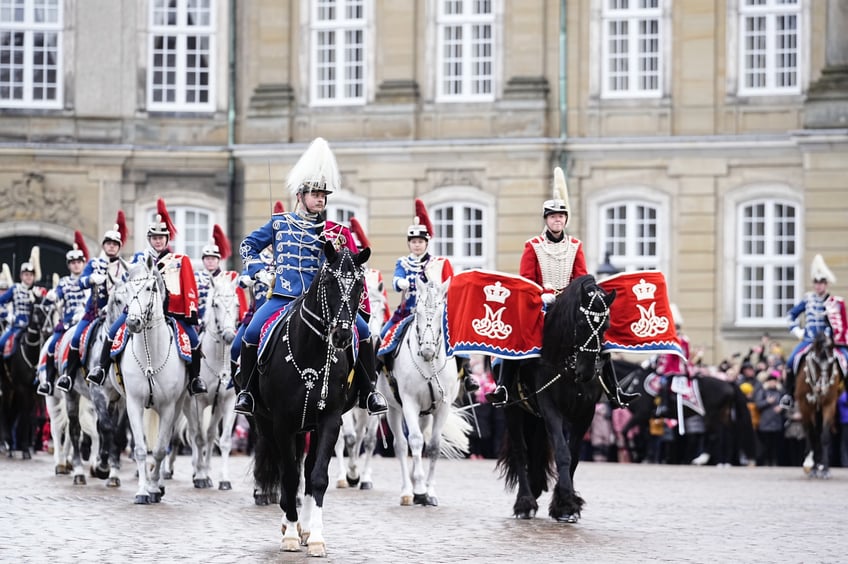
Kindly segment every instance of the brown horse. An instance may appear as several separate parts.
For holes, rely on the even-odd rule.
[[[797,380],[795,392],[795,399],[806,433],[813,460],[810,476],[825,479],[830,478],[830,455],[832,434],[835,430],[835,420],[837,401],[840,391],[840,380],[838,364],[834,355],[834,345],[831,337],[823,332],[819,332],[815,337],[809,350],[801,361],[797,373]]]

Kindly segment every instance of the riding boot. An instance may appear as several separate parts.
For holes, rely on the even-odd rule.
[[[240,355],[240,373],[243,383],[242,388],[238,395],[234,409],[236,412],[249,416],[253,415],[255,407],[255,403],[252,391],[254,390],[254,374],[257,363],[258,350],[258,346],[243,342]]]
[[[459,379],[463,382],[466,392],[472,393],[479,390],[480,387],[478,383],[471,373],[469,359],[458,356],[455,358],[459,375]]]
[[[783,397],[788,399],[781,399],[781,403],[788,406],[793,405],[794,401],[796,377],[793,369],[791,363],[787,363],[785,369],[785,377],[784,386],[785,394]]]
[[[208,392],[206,384],[200,377],[200,366],[202,354],[199,347],[191,350],[191,361],[188,368],[189,376],[188,390],[190,395],[193,396],[200,394],[204,394]]]
[[[106,338],[102,346],[99,362],[86,376],[86,381],[92,384],[102,386],[104,383],[109,370],[111,366],[112,359],[111,355],[112,341],[111,339]],[[70,374],[70,369],[68,371]]]
[[[227,384],[226,389],[231,389],[235,387],[236,377],[238,376],[239,368],[239,364],[235,361],[231,361],[231,377]]]
[[[375,389],[377,377],[375,366],[376,362],[373,343],[367,339],[363,339],[359,344],[358,358],[354,368],[354,374],[359,392],[359,406],[366,409],[369,415],[380,415],[388,411],[388,406],[385,397]]]
[[[45,373],[45,378],[44,382],[40,383],[37,390],[37,393],[44,396],[53,396],[53,383],[56,374],[55,357],[49,354],[46,356]]]
[[[606,362],[601,372],[601,383],[612,407],[615,408],[624,408],[641,395],[637,393],[633,394],[624,392],[620,387],[611,362]]]
[[[498,376],[495,389],[485,394],[487,401],[495,407],[501,407],[505,405],[508,400],[508,389],[513,386],[514,376],[514,370],[507,364],[511,361],[502,361],[498,371]]]

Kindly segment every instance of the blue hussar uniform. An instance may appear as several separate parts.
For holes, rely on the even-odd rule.
[[[10,325],[0,338],[0,351],[4,351],[6,346],[7,342],[11,338],[15,343],[23,329],[29,324],[33,310],[33,306],[35,299],[33,291],[34,286],[27,286],[21,282],[16,282],[9,289],[0,296],[0,307],[10,303],[12,304],[12,320]],[[14,347],[9,350],[14,352]],[[8,357],[4,352],[4,357]]]
[[[56,301],[61,303],[61,317],[55,328],[47,349],[48,355],[54,355],[56,344],[61,338],[65,331],[81,319],[85,311],[86,303],[90,292],[80,286],[80,276],[69,275],[62,277],[54,290]]]

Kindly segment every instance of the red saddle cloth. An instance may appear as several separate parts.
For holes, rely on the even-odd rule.
[[[181,358],[186,362],[191,362],[191,346],[190,339],[186,331],[174,320],[169,318],[170,325],[176,337],[175,340],[176,349]],[[124,323],[118,331],[113,341],[110,355],[114,358],[124,350],[129,340],[130,333]]]

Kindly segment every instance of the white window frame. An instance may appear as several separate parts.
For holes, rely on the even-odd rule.
[[[612,99],[629,98],[660,98],[666,89],[666,63],[669,53],[667,35],[670,35],[667,0],[656,0],[657,7],[642,8],[636,5],[639,0],[601,0],[600,21],[601,68],[600,91],[602,98]],[[626,23],[627,27],[626,39],[628,48],[626,56],[628,88],[619,90],[610,88],[611,71],[610,26],[612,22]],[[646,21],[654,21],[657,27],[655,56],[657,65],[656,74],[656,87],[649,89],[639,88],[643,75],[639,69],[641,54],[639,49],[642,38],[639,32],[639,26]],[[615,8],[611,3],[624,1],[628,8]]]
[[[371,31],[369,27],[372,11],[372,0],[310,0],[310,94],[309,98],[312,106],[364,105],[367,101],[370,72]],[[331,66],[335,77],[327,82],[334,90],[333,95],[323,95],[321,89],[319,41],[322,34],[334,34],[335,41],[333,50],[334,60]],[[359,58],[353,65],[348,65],[346,58],[350,49],[357,49],[361,52]],[[335,13],[333,18],[322,18],[323,7],[334,9]],[[361,17],[349,17],[349,11],[357,6],[361,8]],[[350,80],[346,73],[350,69],[358,69],[359,76],[354,80]],[[358,44],[351,42],[350,34],[359,33],[361,38]],[[359,82],[360,91],[356,93],[349,92],[350,88]]]
[[[662,223],[660,206],[655,203],[642,200],[623,200],[625,201],[609,202],[599,207],[599,217],[601,229],[599,234],[601,243],[598,247],[600,254],[596,256],[600,264],[604,262],[607,251],[610,253],[610,262],[621,271],[651,270],[660,269],[662,240],[660,229]],[[609,223],[608,212],[613,208],[625,207],[624,218],[617,218],[623,231],[623,235],[612,240],[608,233]],[[636,217],[639,207],[653,211],[654,217],[652,221],[641,221]],[[645,241],[654,246],[655,251],[654,255],[648,255],[640,251],[639,246],[640,241]],[[640,238],[639,231],[642,226],[649,223],[654,232],[653,236]]]
[[[728,36],[729,40],[728,61],[734,63],[728,67],[728,82],[732,81],[732,87],[740,97],[799,95],[805,90],[809,76],[809,49],[810,27],[809,2],[799,1],[795,4],[780,4],[775,0],[766,0],[767,4],[760,6],[748,6],[746,0],[728,0]],[[745,48],[746,40],[745,30],[748,17],[764,17],[766,22],[765,37],[765,63],[766,85],[762,87],[746,87],[746,52]],[[781,87],[776,85],[777,70],[776,66],[777,46],[776,23],[777,17],[784,15],[796,15],[795,86]]]
[[[594,227],[587,229],[584,241],[584,252],[587,263],[587,269],[591,272],[597,272],[597,267],[604,263],[606,252],[610,251],[610,263],[622,272],[650,269],[656,269],[668,272],[673,240],[670,234],[674,228],[670,221],[671,200],[666,193],[647,186],[635,184],[626,186],[610,187],[588,187],[589,196],[586,202],[589,217],[595,217]],[[656,215],[654,240],[657,254],[647,257],[638,251],[634,231],[637,227],[635,218],[632,213],[637,206],[645,206],[655,210]],[[625,204],[628,212],[625,219],[624,252],[611,248],[607,232],[607,209]]]
[[[362,226],[366,229],[368,219],[367,214],[367,200],[347,190],[343,189],[335,191],[328,196],[326,208],[327,212],[326,216],[328,220],[350,227],[350,217],[356,217]]]
[[[6,16],[0,24],[0,34],[22,33],[24,37],[22,71],[21,82],[9,82],[8,87],[10,91],[20,85],[23,92],[22,98],[16,99],[9,97],[0,98],[0,107],[9,108],[60,109],[63,103],[63,55],[64,0],[50,0],[47,7],[42,0],[42,9],[48,9],[54,20],[50,22],[35,22],[36,0],[23,0],[21,7],[20,17],[16,22],[12,12],[17,10],[8,0],[4,0],[0,5],[0,16]],[[55,61],[51,69],[42,64],[42,73],[55,72],[55,82],[44,81],[39,85],[34,84],[36,70],[35,63],[36,51],[35,38],[38,34],[55,35]],[[53,88],[56,94],[50,99],[36,99],[34,92],[38,89],[45,90]],[[9,70],[10,80],[13,72],[8,64],[3,70]],[[6,51],[11,57],[13,51]],[[4,84],[1,88],[7,88]],[[42,52],[46,55],[46,50]]]
[[[151,111],[168,111],[213,112],[215,108],[217,50],[217,0],[201,0],[207,4],[208,24],[188,25],[190,0],[150,0],[148,6],[149,29],[148,38],[147,93],[147,108]],[[170,72],[168,67],[155,67],[154,62],[157,55],[155,47],[157,37],[172,38],[176,41],[175,52],[174,82],[175,101],[154,100],[155,91],[164,87],[164,83],[153,83],[156,73]],[[204,70],[201,65],[192,69],[187,68],[188,50],[188,41],[189,37],[208,42],[205,71],[208,77],[208,83],[204,86],[208,96],[205,102],[189,101],[189,73]],[[158,24],[156,21],[157,11],[161,9],[167,10],[168,1],[176,1],[176,25]]]
[[[487,102],[494,101],[496,88],[498,82],[500,31],[499,20],[500,0],[434,0],[436,4],[435,13],[436,27],[435,54],[435,101],[440,102]],[[460,68],[459,77],[460,93],[445,92],[446,73],[445,48],[445,30],[456,26],[461,29],[459,64]],[[476,26],[488,27],[489,37],[475,44],[473,33]],[[479,74],[483,79],[477,79],[472,72],[479,59],[490,67],[488,74]],[[484,14],[473,14],[472,7],[481,2],[488,4],[489,12]],[[479,45],[488,48],[488,54],[480,59],[473,57],[474,50]],[[488,85],[488,92],[472,92],[476,80]],[[446,5],[453,5],[460,8],[458,12],[446,13]]]
[[[446,185],[422,197],[435,231],[428,247],[429,252],[434,255],[445,256],[451,261],[454,272],[475,268],[494,269],[496,260],[495,238],[484,235],[496,232],[496,201],[494,197],[474,187],[458,185]],[[439,212],[449,207],[453,208],[455,212],[467,207],[481,212],[480,224],[482,232],[479,242],[483,251],[476,255],[455,252],[473,241],[465,235],[465,223],[461,217],[455,217],[451,224],[455,237],[449,242],[453,244],[454,252],[450,254],[444,252],[446,242],[442,234],[447,222],[438,220]]]
[[[801,223],[800,208],[795,201],[767,196],[743,200],[736,207],[736,284],[735,317],[739,326],[779,326],[784,324],[786,312],[794,306],[802,291],[800,284],[802,269],[802,248],[799,241]],[[749,219],[745,215],[745,209],[762,204],[765,208],[762,220],[763,230],[761,234],[748,237],[744,231]],[[779,219],[776,213],[778,206],[785,206],[794,209],[793,233],[780,235],[777,228],[780,221],[786,223],[786,219]],[[745,271],[750,268],[762,269],[762,279],[757,283],[748,279]],[[745,290],[759,285],[762,289],[761,297],[748,299]],[[746,253],[746,243],[759,243],[764,247],[762,253]],[[788,269],[794,270],[791,280],[781,285],[778,274]],[[762,307],[762,316],[746,315],[746,305],[752,308]],[[789,253],[787,249],[776,247],[782,243],[794,246],[794,253]],[[781,300],[779,295],[782,291],[787,295]]]

